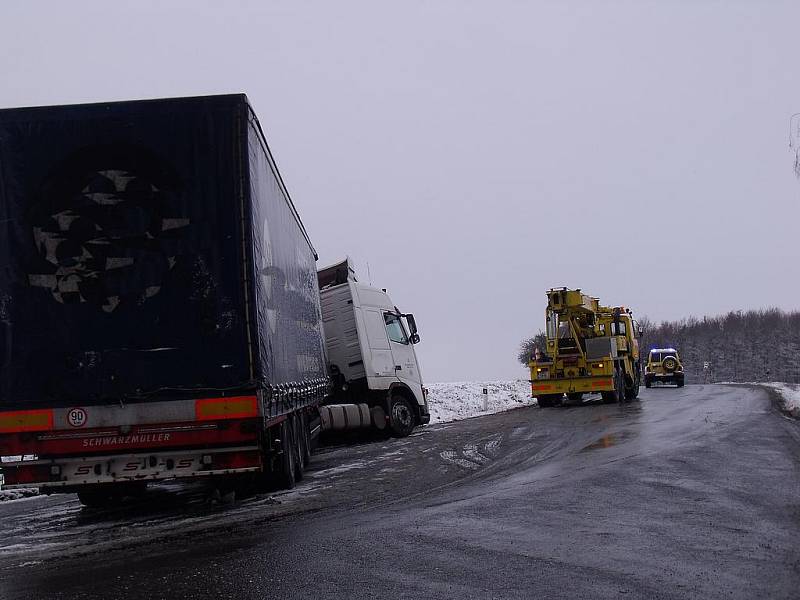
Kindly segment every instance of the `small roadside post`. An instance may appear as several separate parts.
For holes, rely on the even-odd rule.
[[[484,387],[482,391],[483,399],[483,410],[484,412],[488,411],[488,388]]]

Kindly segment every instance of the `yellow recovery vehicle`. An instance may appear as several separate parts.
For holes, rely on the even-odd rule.
[[[561,404],[564,393],[570,400],[580,400],[585,393],[600,393],[605,404],[637,399],[641,377],[638,339],[641,335],[641,329],[629,310],[624,307],[600,307],[598,299],[582,293],[580,289],[555,288],[547,292],[548,304],[546,311],[546,350],[537,349],[530,364],[532,393],[542,408]]]

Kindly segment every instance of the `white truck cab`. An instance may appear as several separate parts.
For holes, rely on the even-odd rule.
[[[414,346],[420,340],[413,314],[403,314],[392,302],[386,291],[359,283],[349,259],[318,271],[324,331],[330,372],[334,382],[334,390],[327,404],[322,410],[323,429],[340,430],[373,427],[382,430],[388,428],[397,436],[409,435],[416,425],[429,423],[430,419],[425,390]]]

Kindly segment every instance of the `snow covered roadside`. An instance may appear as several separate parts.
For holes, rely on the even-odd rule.
[[[39,495],[38,489],[32,488],[24,488],[22,489],[4,490],[0,489],[0,502],[7,501],[18,500]]]
[[[429,391],[428,401],[431,418],[431,424],[460,420],[472,417],[500,412],[535,404],[535,400],[531,396],[530,384],[527,380],[517,381],[460,382],[425,384]],[[483,387],[488,389],[488,410],[483,411]]]
[[[3,476],[0,474],[0,502],[14,500],[31,497],[39,495],[38,488],[28,488],[9,490],[3,489]],[[10,457],[5,457],[3,462],[14,460],[18,460],[22,457],[14,456],[8,456]]]
[[[781,396],[783,404],[783,409],[795,418],[800,418],[800,384],[790,384],[778,382],[770,382],[763,385],[777,391]]]
[[[782,409],[796,419],[800,419],[800,384],[795,384],[780,382],[731,382],[725,381],[723,382],[718,382],[718,385],[740,385],[761,386],[772,389],[778,393],[781,399]]]

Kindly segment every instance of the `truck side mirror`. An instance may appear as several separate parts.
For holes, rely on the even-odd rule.
[[[410,339],[411,344],[415,344],[419,343],[420,339],[420,337],[418,333],[415,333],[411,334]]]
[[[406,319],[412,337],[417,334],[418,330],[414,317],[414,315],[409,313],[410,314],[405,314],[401,315]],[[415,343],[417,342],[412,342]]]

